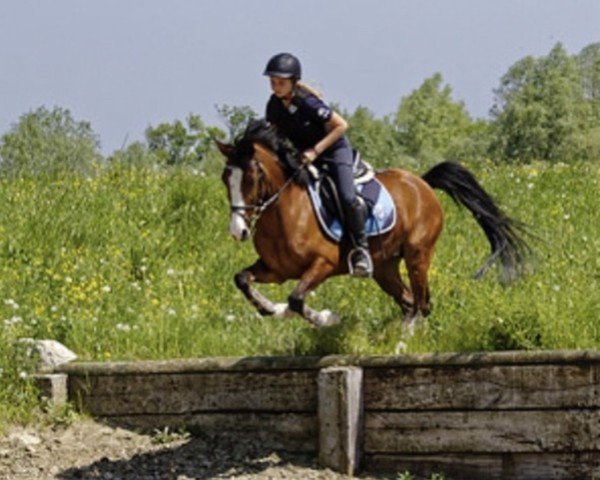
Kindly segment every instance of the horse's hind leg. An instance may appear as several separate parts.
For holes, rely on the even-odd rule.
[[[237,273],[234,278],[235,283],[245,296],[256,308],[261,315],[266,316],[273,315],[282,317],[287,316],[292,314],[287,305],[282,303],[276,304],[272,302],[255,289],[252,285],[253,280],[260,283],[281,283],[283,280],[273,272],[259,259],[255,264]]]
[[[405,248],[405,260],[407,268],[414,300],[414,305],[405,318],[405,322],[412,326],[419,313],[425,317],[429,315],[430,311],[430,297],[428,281],[428,274],[433,252],[433,248],[429,248],[424,246],[420,246],[415,248],[409,247]]]
[[[402,280],[399,269],[399,264],[400,258],[394,258],[377,265],[374,272],[374,278],[382,290],[392,297],[400,307],[405,316],[413,309],[414,301],[412,293]]]

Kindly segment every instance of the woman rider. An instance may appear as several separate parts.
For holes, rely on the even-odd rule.
[[[266,109],[266,120],[275,126],[278,132],[289,139],[300,153],[302,162],[308,164],[318,159],[329,163],[329,170],[338,190],[343,209],[344,223],[354,247],[350,255],[351,273],[356,276],[367,277],[372,275],[373,268],[364,226],[366,213],[362,202],[357,197],[353,179],[353,156],[351,146],[345,134],[347,127],[346,121],[321,100],[317,92],[299,81],[301,77],[301,64],[296,57],[288,53],[282,53],[272,57],[267,64],[264,75],[269,76],[273,94],[268,101]]]

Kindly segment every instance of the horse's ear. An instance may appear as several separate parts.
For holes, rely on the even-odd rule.
[[[216,139],[214,141],[217,146],[219,150],[225,157],[229,158],[233,152],[234,148],[232,145],[223,143]]]

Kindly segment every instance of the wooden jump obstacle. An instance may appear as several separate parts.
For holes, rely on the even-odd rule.
[[[317,455],[321,465],[350,475],[363,467],[371,471],[406,471],[425,476],[440,472],[453,479],[600,479],[600,351],[542,351],[359,357],[350,356],[217,358],[159,361],[65,364],[45,380],[67,388],[68,399],[91,414],[128,427],[143,429],[184,428],[209,432],[237,432],[259,438],[272,448]]]

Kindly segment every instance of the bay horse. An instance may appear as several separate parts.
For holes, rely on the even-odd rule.
[[[345,259],[351,245],[333,242],[321,231],[306,188],[298,178],[305,171],[294,151],[263,120],[249,123],[245,133],[231,145],[215,141],[220,151],[227,159],[221,178],[226,187],[231,211],[230,233],[237,240],[243,241],[252,237],[258,260],[235,275],[235,284],[262,315],[287,316],[298,313],[314,326],[330,326],[340,322],[339,316],[329,310],[317,311],[305,305],[305,297],[329,277],[349,273]],[[416,319],[430,314],[430,298],[428,273],[435,245],[443,225],[443,212],[439,201],[432,189],[436,188],[447,192],[455,202],[467,208],[474,216],[490,243],[492,253],[475,277],[480,277],[498,260],[504,281],[512,281],[522,273],[524,256],[528,246],[519,233],[522,224],[505,215],[467,169],[454,162],[441,162],[420,177],[398,168],[376,172],[376,177],[390,193],[397,211],[396,224],[390,232],[368,239],[374,267],[373,278],[382,289],[396,301],[404,315],[404,322],[412,333]],[[252,283],[281,283],[293,279],[300,280],[285,303],[273,303],[256,290]],[[404,260],[410,285],[406,285],[400,274],[399,263]]]

